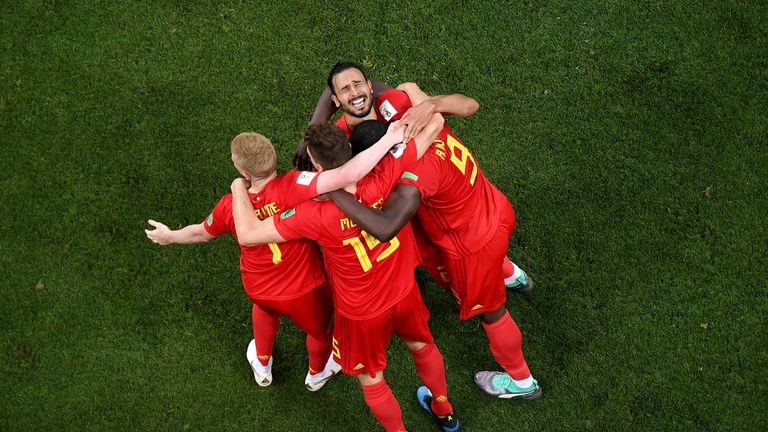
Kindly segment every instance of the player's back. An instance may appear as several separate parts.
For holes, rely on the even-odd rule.
[[[296,208],[285,212],[275,219],[276,228],[286,238],[308,237],[317,241],[323,248],[328,278],[333,289],[336,311],[350,318],[363,319],[371,317],[385,310],[408,294],[415,285],[413,272],[419,260],[410,225],[406,225],[391,241],[382,243],[361,229],[329,200],[304,202]],[[415,160],[415,146],[399,144],[369,175],[358,182],[356,196],[364,205],[380,208],[395,186],[404,166]]]
[[[317,244],[307,239],[299,239],[279,244],[274,243],[252,246],[241,246],[240,266],[245,289],[250,298],[279,300],[294,298],[307,292],[325,280],[321,255]],[[263,189],[256,193],[249,193],[251,202],[258,217],[262,220],[296,206],[302,201],[313,198],[314,194],[305,184],[309,183],[300,178],[305,173],[290,171],[275,178],[265,185]],[[207,230],[213,234],[220,234],[230,232],[237,236],[232,215],[232,195],[228,194],[222,198],[205,224]]]
[[[418,162],[408,169],[400,183],[410,184],[420,188],[422,195],[422,202],[417,213],[420,223],[432,241],[449,254],[460,256],[466,256],[479,250],[490,239],[499,223],[499,213],[508,203],[507,198],[485,177],[474,156],[446,125],[432,145]]]

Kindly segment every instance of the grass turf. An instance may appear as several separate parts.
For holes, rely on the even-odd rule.
[[[256,130],[273,139],[284,170],[333,62],[349,59],[363,61],[372,77],[391,83],[415,81],[430,93],[462,92],[479,100],[482,109],[471,119],[449,121],[492,179],[515,203],[519,222],[509,254],[533,275],[539,288],[530,298],[509,297],[508,305],[524,333],[527,360],[546,393],[536,404],[488,400],[470,381],[475,370],[495,367],[479,323],[458,321],[452,301],[421,275],[434,333],[445,357],[451,395],[466,430],[752,430],[764,428],[768,401],[766,226],[768,74],[768,16],[763,5],[729,1],[698,5],[669,2],[436,2],[198,3],[194,4],[26,1],[0,11],[0,200],[6,218],[0,226],[0,330],[0,430],[151,430],[155,429],[376,430],[355,381],[342,377],[316,395],[302,389],[307,360],[300,331],[286,321],[276,343],[274,385],[256,389],[243,355],[250,335],[248,304],[240,286],[235,243],[223,238],[206,245],[158,247],[144,238],[145,219],[154,218],[175,227],[201,221],[236,174],[229,162],[228,143],[239,131]],[[412,430],[435,430],[412,397],[418,381],[404,347],[392,343],[387,376]]]

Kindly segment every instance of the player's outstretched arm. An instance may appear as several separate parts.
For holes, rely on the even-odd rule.
[[[335,204],[350,218],[367,232],[382,242],[390,241],[415,214],[421,201],[421,193],[417,187],[401,184],[391,193],[382,209],[378,210],[365,206],[359,202],[350,194],[343,190],[338,190],[328,194]]]
[[[331,97],[332,93],[329,87],[326,86],[317,102],[309,124],[321,124],[329,121],[333,115],[339,108],[333,101]],[[306,150],[306,141],[302,138],[298,143],[292,161],[293,166],[298,170],[307,171],[313,171],[314,169],[308,156]],[[380,81],[372,80],[371,83],[373,91],[374,99],[382,92],[392,87]]]
[[[260,244],[279,242],[283,242],[286,240],[279,234],[271,217],[263,221],[259,220],[254,210],[248,194],[248,189],[249,185],[248,181],[242,178],[239,178],[234,180],[231,186],[232,196],[232,208],[238,242],[240,245],[249,246]]]
[[[391,147],[403,141],[403,129],[398,121],[389,125],[387,132],[383,137],[372,146],[355,156],[340,167],[322,172],[318,175],[317,184],[317,194],[323,194],[357,182],[371,171],[379,161],[380,159],[384,157]]]
[[[479,105],[476,100],[461,94],[441,95],[430,97],[425,93],[414,83],[403,83],[397,87],[406,93],[411,101],[413,107],[404,114],[401,121],[408,125],[405,132],[405,138],[406,140],[417,135],[422,128],[426,125],[433,113],[439,113],[452,116],[467,117],[472,115],[479,109]]]
[[[164,224],[151,219],[147,222],[155,228],[154,230],[145,229],[145,233],[150,240],[161,245],[174,244],[189,244],[206,242],[216,237],[207,232],[202,223],[194,225],[190,225],[178,230],[172,230]]]

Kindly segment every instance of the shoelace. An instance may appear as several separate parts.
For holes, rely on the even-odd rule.
[[[511,377],[506,373],[498,375],[492,379],[492,384],[497,387],[504,388],[519,388],[514,383]]]

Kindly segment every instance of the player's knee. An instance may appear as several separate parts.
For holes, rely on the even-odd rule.
[[[379,371],[371,373],[362,373],[357,376],[358,380],[362,386],[372,385],[377,383],[384,379],[383,375],[383,371]]]
[[[423,342],[416,341],[410,340],[405,340],[404,338],[403,342],[411,352],[415,352],[420,350],[426,346],[427,345]]]
[[[502,305],[499,309],[492,311],[485,312],[480,314],[479,317],[482,322],[489,325],[494,323],[503,318],[507,311],[505,305]]]

